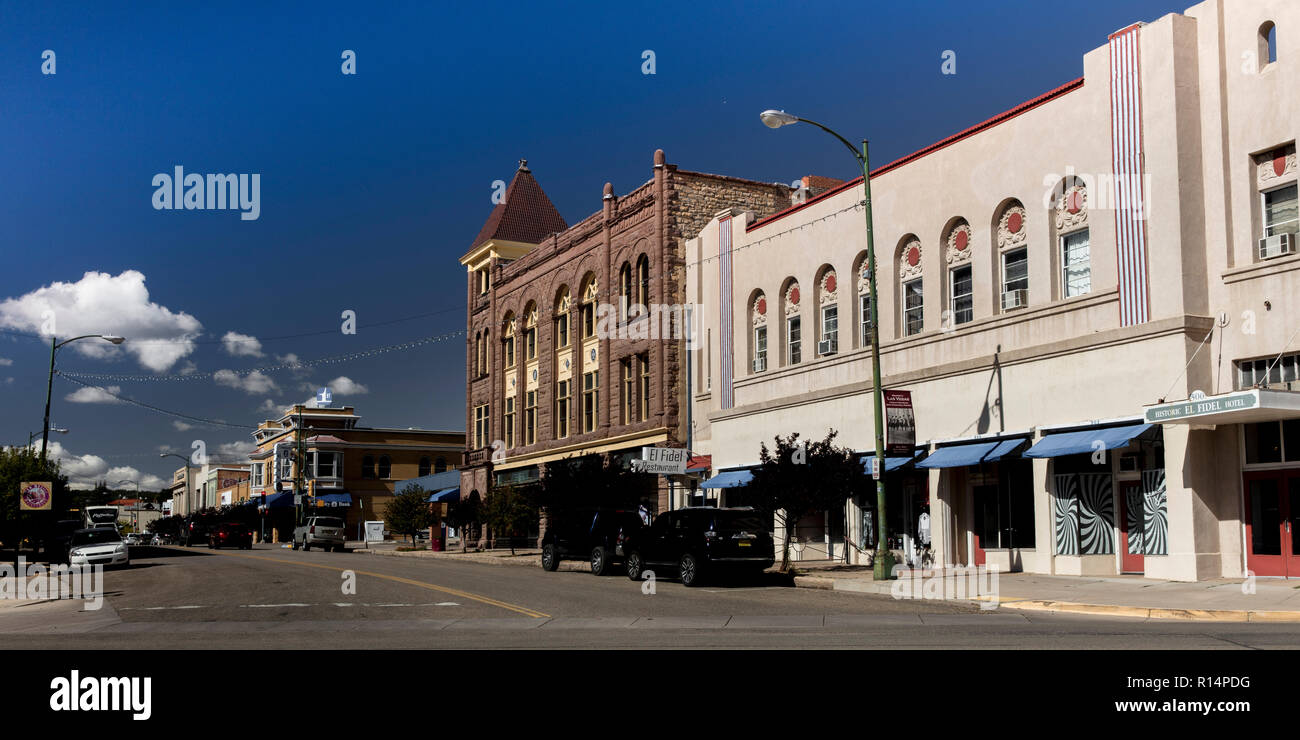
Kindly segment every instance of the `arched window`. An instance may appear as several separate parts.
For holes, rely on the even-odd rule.
[[[362,463],[362,477],[368,479],[372,479],[376,478],[376,469],[374,456],[369,455],[364,455]]]
[[[1258,51],[1259,67],[1261,71],[1264,67],[1277,61],[1277,49],[1276,26],[1272,21],[1266,21],[1259,27]]]
[[[787,282],[782,294],[783,302],[783,315],[785,323],[785,364],[790,365],[798,364],[802,358],[802,325],[800,313],[800,304],[801,296],[798,282],[791,277]]]
[[[817,299],[818,343],[817,348],[819,356],[834,355],[838,350],[838,284],[836,271],[829,264],[820,268],[817,284]]]
[[[515,319],[513,313],[507,313],[503,327],[503,352],[505,360],[505,366],[510,369],[516,365],[516,336]]]
[[[391,476],[391,462],[388,456],[384,455],[379,458],[378,465],[378,479],[389,479]]]
[[[621,319],[626,320],[628,316],[628,312],[633,301],[633,279],[631,265],[625,262],[619,270],[619,307]]]
[[[1053,211],[1057,248],[1055,252],[1053,262],[1056,267],[1056,280],[1061,298],[1069,298],[1089,293],[1091,289],[1091,279],[1090,244],[1088,222],[1088,194],[1083,181],[1074,177],[1067,177],[1061,181],[1054,193]]]
[[[435,463],[434,472],[437,473],[441,473],[446,471],[448,466],[445,458],[440,456],[436,459]]]
[[[767,350],[768,338],[767,315],[768,309],[766,295],[761,291],[756,291],[750,302],[751,348],[751,373],[759,373],[767,370]]]
[[[900,240],[895,257],[898,268],[899,284],[899,327],[901,336],[910,336],[920,334],[924,329],[923,251],[921,242],[915,235],[909,234]]]
[[[538,318],[536,305],[530,302],[525,310],[524,342],[525,346],[525,360],[530,361],[536,359],[537,343],[537,322]]]
[[[871,295],[869,281],[869,267],[865,250],[859,254],[854,263],[855,289],[856,300],[854,305],[857,325],[856,340],[858,348],[865,348],[870,346],[871,306]]]
[[[559,349],[568,347],[570,343],[569,334],[569,313],[571,308],[569,291],[567,286],[562,286],[558,293],[554,313],[555,348]]]
[[[948,266],[947,282],[944,286],[947,296],[944,318],[944,327],[950,329],[972,321],[974,304],[972,252],[974,244],[973,233],[969,224],[964,218],[955,218],[950,223],[944,237],[944,248],[945,260]]]
[[[581,309],[582,325],[581,329],[583,340],[595,336],[595,308],[599,293],[598,282],[594,274],[589,273],[584,278],[583,284]]]
[[[996,218],[995,272],[1000,278],[998,285],[998,303],[1003,313],[1028,306],[1029,290],[1028,261],[1028,234],[1027,213],[1020,201],[1012,199],[1006,202]]]
[[[650,304],[650,270],[648,257],[643,254],[638,258],[636,271],[637,275],[637,304],[648,308]]]
[[[418,476],[422,477],[430,474],[431,470],[431,462],[429,457],[420,457],[418,469]]]

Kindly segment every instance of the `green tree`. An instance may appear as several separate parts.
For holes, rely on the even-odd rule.
[[[414,545],[417,532],[433,525],[435,519],[427,502],[428,494],[419,484],[410,483],[401,490],[388,505],[384,518],[388,528],[394,531],[410,535]]]
[[[23,538],[28,537],[42,539],[53,531],[54,524],[70,507],[73,503],[67,477],[61,473],[60,462],[48,457],[43,465],[39,454],[30,448],[22,447],[0,447],[0,537],[16,554]],[[19,490],[21,482],[49,481],[53,484],[51,510],[46,512],[21,511]]]
[[[472,529],[481,523],[483,515],[481,501],[476,493],[463,498],[456,503],[451,505],[447,519],[448,525],[454,527],[459,532],[462,552],[467,550],[468,542]]]
[[[780,522],[785,533],[781,567],[782,571],[788,571],[791,535],[797,522],[806,515],[824,511],[835,513],[841,511],[853,493],[866,487],[866,476],[863,466],[850,450],[834,445],[837,431],[831,430],[821,442],[800,442],[798,432],[782,439],[779,435],[774,438],[775,449],[770,451],[765,443],[760,446],[760,464],[747,488],[747,497],[756,509]]]
[[[511,555],[515,554],[515,536],[518,532],[526,530],[527,526],[538,519],[538,509],[536,504],[525,490],[512,486],[494,487],[487,497],[484,506],[484,521],[491,529],[495,538],[506,537],[510,543]]]

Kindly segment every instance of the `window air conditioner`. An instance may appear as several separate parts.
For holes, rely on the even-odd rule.
[[[1295,234],[1287,233],[1282,233],[1260,239],[1258,246],[1260,260],[1266,260],[1296,253],[1295,242]]]
[[[1027,289],[1020,289],[1018,290],[1006,291],[1002,293],[1002,307],[1004,311],[1020,308],[1027,306],[1028,293]]]

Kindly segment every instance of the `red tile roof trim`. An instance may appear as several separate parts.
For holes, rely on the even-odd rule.
[[[913,153],[877,168],[869,174],[873,179],[884,174],[1002,123],[1068,93],[1083,87],[1085,78],[1079,78],[1020,104],[983,122],[952,135]],[[860,185],[863,177],[859,176],[852,180],[816,196],[801,204],[792,207],[766,218],[754,222],[746,228],[746,232],[750,232],[853,187]]]

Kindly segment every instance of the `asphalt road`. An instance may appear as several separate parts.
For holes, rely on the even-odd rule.
[[[886,596],[790,588],[774,580],[687,589],[671,579],[657,579],[652,595],[622,575],[599,578],[583,572],[546,573],[539,569],[352,553],[303,552],[260,546],[251,551],[164,548],[134,553],[131,567],[106,573],[104,605],[97,611],[82,610],[83,602],[67,601],[0,608],[0,649],[266,648],[780,648],[977,648],[981,649],[1124,648],[1294,648],[1300,646],[1300,627],[1284,624],[1227,624],[1020,613],[1009,609],[983,611],[965,604],[929,601],[899,601]]]

